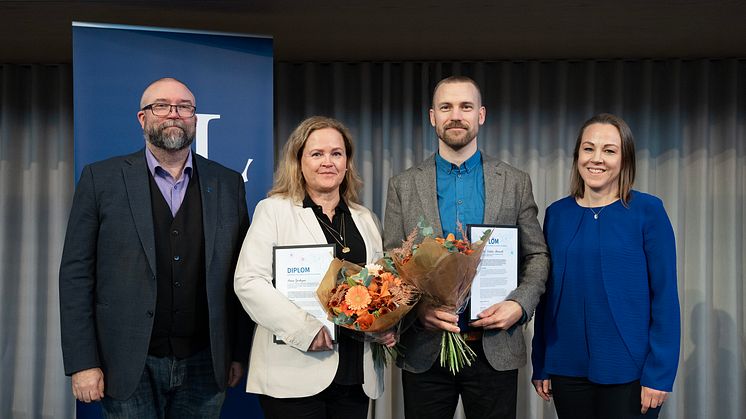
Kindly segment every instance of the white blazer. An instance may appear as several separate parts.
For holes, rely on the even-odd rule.
[[[234,282],[234,289],[245,310],[257,324],[254,335],[249,362],[246,391],[278,398],[303,397],[318,394],[331,384],[338,368],[338,347],[334,351],[308,352],[308,348],[323,324],[290,301],[272,286],[272,248],[276,245],[293,245],[326,244],[326,238],[311,208],[303,208],[302,203],[283,197],[270,197],[259,202],[256,207],[250,227],[243,243],[237,265]],[[364,239],[367,259],[371,260],[382,253],[382,241],[379,224],[373,213],[364,207],[356,204],[348,204],[354,222]],[[378,398],[383,391],[383,369],[375,369],[369,344],[365,342],[363,363],[364,375],[363,389],[370,398]],[[273,334],[277,336],[288,344],[273,344]]]

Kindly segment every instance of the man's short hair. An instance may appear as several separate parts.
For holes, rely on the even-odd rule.
[[[435,106],[434,98],[435,100],[435,95],[440,86],[444,84],[459,83],[468,83],[473,85],[477,91],[478,95],[479,105],[482,106],[482,99],[481,90],[478,84],[471,78],[467,76],[459,75],[454,75],[443,79],[437,83],[433,91],[431,102],[431,107],[434,108]]]

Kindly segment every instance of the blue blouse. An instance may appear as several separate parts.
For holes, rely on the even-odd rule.
[[[589,209],[578,205],[573,197],[567,197],[552,204],[546,211],[544,230],[553,261],[546,290],[536,310],[532,357],[533,379],[548,379],[549,373],[564,374],[568,369],[558,369],[558,348],[565,352],[574,351],[588,353],[587,377],[598,382],[621,383],[639,379],[643,386],[671,392],[678,364],[680,341],[680,319],[677,284],[675,243],[673,230],[660,198],[633,190],[627,208],[619,202],[607,206],[595,221]],[[592,309],[593,313],[585,311],[580,319],[568,318],[572,298],[600,300]],[[585,339],[557,340],[558,333],[573,328],[596,330],[585,335]],[[592,240],[596,237],[597,246],[592,243],[582,245],[587,251],[591,246],[598,251],[591,257],[578,259],[578,243]],[[606,323],[597,328],[593,317],[606,310]],[[586,367],[575,360],[574,368],[581,372]],[[601,336],[596,333],[603,327],[609,328]],[[597,353],[606,358],[594,359]],[[595,277],[598,282],[590,284]]]
[[[578,377],[586,377],[593,382],[603,384],[613,384],[631,382],[640,377],[640,370],[630,355],[614,323],[602,281],[600,244],[601,238],[598,219],[594,219],[594,212],[602,218],[604,209],[623,204],[618,201],[604,208],[585,209],[577,233],[567,248],[567,266],[561,292],[562,296],[560,300],[555,321],[555,327],[546,331],[546,360],[545,371],[549,374]]]

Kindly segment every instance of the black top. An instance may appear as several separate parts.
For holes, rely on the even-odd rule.
[[[317,204],[307,195],[303,202],[303,208],[312,208],[326,239],[328,244],[335,244],[335,254],[337,258],[353,263],[364,265],[367,261],[364,241],[352,218],[351,212],[345,202],[341,199],[335,210],[334,216],[331,221],[323,212],[322,207]],[[337,340],[339,345],[339,365],[334,380],[336,384],[351,385],[363,384],[363,355],[364,349],[362,340],[363,334],[338,326]],[[347,253],[343,253],[343,244],[351,250]]]
[[[151,197],[155,236],[157,280],[156,307],[149,349],[149,354],[161,357],[172,355],[180,359],[186,358],[209,346],[209,318],[205,277],[204,235],[203,230],[202,207],[198,177],[195,169],[192,174],[184,199],[175,216],[171,215],[171,210],[149,171]]]

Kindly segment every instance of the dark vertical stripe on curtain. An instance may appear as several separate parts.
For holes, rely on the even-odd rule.
[[[66,222],[73,191],[72,79],[69,66],[31,66],[1,65],[0,70],[0,214],[0,271],[0,371],[0,417],[35,417],[64,418],[72,415],[72,403],[69,393],[69,385],[63,374],[60,345],[57,278]]]

